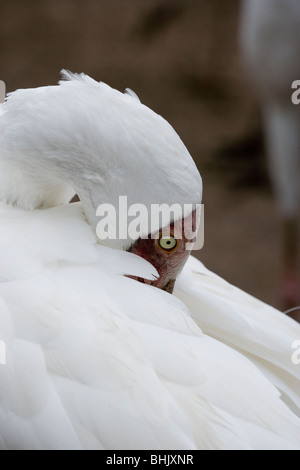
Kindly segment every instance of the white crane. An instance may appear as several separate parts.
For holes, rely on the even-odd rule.
[[[296,0],[244,0],[241,19],[241,43],[243,56],[253,84],[262,107],[263,121],[267,147],[270,173],[282,218],[283,224],[283,233],[282,237],[284,266],[282,296],[283,304],[286,309],[298,306],[300,302],[299,255],[299,230],[300,166],[300,107],[293,104],[291,99],[293,91],[291,86],[300,76],[300,3]],[[299,309],[295,314],[300,321]]]
[[[300,449],[300,407],[298,351],[293,347],[300,336],[300,324],[224,282],[191,256],[182,270],[188,254],[174,230],[168,239],[145,238],[101,241],[96,237],[97,207],[103,203],[117,204],[118,195],[127,195],[129,203],[142,203],[149,208],[154,203],[198,204],[201,200],[202,187],[200,175],[183,143],[168,123],[138,101],[133,94],[123,94],[84,75],[74,76],[68,73],[59,86],[17,91],[9,96],[0,111],[0,339],[6,346],[6,365],[0,365],[0,449]],[[172,229],[187,222],[175,217],[168,221]],[[81,203],[67,204],[75,191],[80,195]]]

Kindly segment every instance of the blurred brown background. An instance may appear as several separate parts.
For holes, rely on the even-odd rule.
[[[260,129],[260,114],[239,57],[238,36],[239,0],[11,0],[1,4],[0,27],[0,78],[6,82],[8,92],[18,88],[33,87],[57,83],[62,67],[75,72],[84,72],[123,91],[127,87],[134,89],[143,102],[165,117],[177,131],[195,159],[204,181],[205,226],[205,248],[196,254],[209,268],[250,293],[279,308],[279,295],[277,291],[280,273],[280,227],[279,218],[266,175]]]

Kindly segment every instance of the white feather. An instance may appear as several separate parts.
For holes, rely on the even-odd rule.
[[[11,94],[3,106],[5,111],[0,120],[0,200],[28,209],[47,208],[68,202],[75,192],[79,195],[87,218],[94,229],[99,221],[95,213],[99,205],[108,202],[116,208],[118,216],[119,196],[127,196],[128,208],[136,203],[143,204],[150,210],[151,204],[167,203],[170,207],[175,203],[181,205],[190,204],[194,207],[202,201],[202,182],[198,171],[188,151],[172,127],[161,117],[128,94],[123,94],[103,83],[99,83],[84,74],[74,76],[64,71],[64,80],[57,86],[17,91]],[[128,249],[132,243],[131,239],[118,240],[108,242],[115,248]],[[181,185],[183,173],[185,177],[185,184]]]
[[[7,364],[0,367],[0,449],[299,449],[300,420],[281,398],[276,386],[283,390],[295,407],[298,403],[299,370],[291,365],[287,350],[299,332],[299,326],[212,275],[200,264],[191,258],[178,283],[177,294],[184,302],[154,287],[139,283],[125,275],[154,279],[158,274],[150,264],[135,255],[99,244],[89,212],[101,194],[114,199],[117,192],[113,183],[116,176],[136,199],[140,197],[149,205],[151,190],[159,202],[175,199],[175,187],[182,203],[194,186],[198,188],[192,202],[196,203],[201,195],[200,179],[184,146],[169,125],[134,100],[84,76],[72,76],[72,82],[65,82],[56,89],[43,89],[18,92],[10,97],[0,121],[0,161],[2,188],[0,208],[0,338],[7,346]],[[86,117],[81,95],[87,99],[86,91],[97,108],[97,94],[121,107],[113,112],[129,119],[127,146],[125,137],[116,132],[121,124],[101,119],[101,139],[97,140],[93,121],[79,118],[79,113]],[[53,207],[55,201],[61,203],[67,175],[78,180],[86,198],[83,203]],[[108,171],[111,157],[122,160],[117,176]],[[143,172],[142,185],[148,180],[144,195],[134,183]],[[134,157],[128,169],[126,158],[128,149],[134,150]],[[65,177],[59,183],[60,193],[53,194],[59,173]],[[106,168],[104,185],[100,185],[100,168]],[[134,118],[136,112],[146,120],[138,125]],[[170,161],[174,167],[170,171],[170,179],[165,178]],[[17,108],[30,122],[18,119]],[[141,159],[141,169],[137,165],[137,158]],[[154,129],[160,132],[154,140]]]
[[[128,88],[126,88],[125,93],[127,94],[138,101],[139,103],[140,101],[140,100],[138,96],[132,89]]]
[[[300,371],[299,366],[293,364],[292,357],[293,352],[292,344],[300,335],[300,325],[296,322],[280,312],[231,285],[205,268],[199,261],[191,257],[176,285],[176,294],[189,308],[193,319],[199,324],[205,333],[218,339],[242,353],[258,366],[287,397],[287,401],[300,416]]]
[[[2,448],[73,448],[122,449],[139,448],[160,449],[227,448],[296,448],[300,428],[299,421],[280,399],[279,394],[268,379],[240,353],[203,334],[183,304],[174,297],[157,289],[124,277],[123,273],[151,277],[155,272],[145,261],[133,255],[98,245],[91,229],[84,218],[80,203],[41,211],[27,212],[1,205],[1,246],[0,271],[5,274],[0,285],[1,311],[1,338],[7,342],[8,364],[0,367],[0,432]],[[256,331],[264,334],[256,339],[252,352],[260,357],[278,341],[263,329],[268,323],[265,317],[260,324],[255,312]],[[217,297],[220,314],[227,315],[226,300],[219,285],[213,287],[218,293],[213,293],[205,278],[196,287],[210,299]],[[231,320],[224,342],[238,331],[236,349],[248,348],[247,333],[234,325],[244,321],[234,312],[237,321]],[[178,288],[185,282],[184,292],[192,299],[189,272],[194,263],[192,259],[182,276]],[[205,322],[195,317],[195,307],[186,302],[194,319],[205,327],[211,310],[205,312],[202,305],[197,305],[197,314],[201,312]],[[281,323],[296,334],[299,328],[287,319]],[[289,367],[289,357],[283,355],[281,365]],[[253,302],[244,293],[250,313]],[[274,356],[282,356],[274,348]]]

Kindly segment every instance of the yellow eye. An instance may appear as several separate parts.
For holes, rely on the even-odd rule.
[[[164,250],[166,251],[170,251],[174,250],[177,246],[177,241],[174,237],[170,236],[164,236],[160,238],[158,242],[160,247]]]

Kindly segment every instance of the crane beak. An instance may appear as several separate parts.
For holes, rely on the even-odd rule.
[[[170,280],[165,284],[167,285],[160,287],[162,286],[156,285],[159,283],[159,279],[156,281],[152,281],[139,277],[128,275],[125,276],[139,282],[143,284],[152,285],[153,287],[157,287],[164,291],[169,293],[172,294],[174,290],[176,279]]]
[[[176,280],[171,280],[161,289],[171,294],[173,293],[175,285]]]

